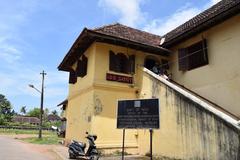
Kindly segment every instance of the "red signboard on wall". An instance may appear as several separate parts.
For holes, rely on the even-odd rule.
[[[119,82],[128,83],[130,84],[133,83],[133,77],[131,77],[120,75],[113,74],[107,73],[106,76],[106,80],[111,81],[115,81]]]

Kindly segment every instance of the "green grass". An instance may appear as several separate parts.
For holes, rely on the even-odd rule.
[[[63,139],[58,137],[55,135],[48,136],[50,135],[47,136],[43,136],[40,140],[38,137],[22,138],[21,140],[31,143],[38,144],[48,144],[46,145],[55,144],[59,144],[59,142]]]
[[[39,139],[38,136],[39,131],[37,130],[28,130],[12,129],[2,129],[1,127],[0,131],[0,135],[15,135],[28,134],[32,137],[22,138],[17,138],[26,142],[37,144],[58,144],[62,139],[57,136],[56,132],[48,131],[42,131],[42,139]]]
[[[14,129],[6,129],[0,128],[0,135],[3,134],[11,135],[14,134],[37,134],[40,132],[37,130],[28,130]],[[42,134],[45,135],[52,135],[57,133],[50,131],[44,131],[46,130],[42,131]]]

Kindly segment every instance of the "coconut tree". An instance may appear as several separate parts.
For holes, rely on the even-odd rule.
[[[25,115],[27,111],[26,110],[26,106],[22,106],[20,110],[20,114],[21,112],[24,116]]]

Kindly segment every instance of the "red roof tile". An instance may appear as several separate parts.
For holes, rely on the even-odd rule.
[[[89,29],[85,28],[81,33],[80,35],[74,43],[69,51],[61,63],[58,67],[59,70],[69,71],[71,70],[71,66],[81,55],[93,42],[100,42],[112,44],[139,50],[155,54],[168,56],[166,55],[168,55],[170,51],[160,46],[160,43],[161,37],[147,32],[136,29],[117,23],[116,24],[108,25],[101,27],[93,29]]]
[[[161,38],[160,36],[150,33],[136,29],[130,27],[117,23],[115,23],[115,24],[103,26],[92,30],[93,31],[104,34],[120,38],[136,42],[149,45],[152,46],[159,46]]]

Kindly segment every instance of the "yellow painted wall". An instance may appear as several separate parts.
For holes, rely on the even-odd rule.
[[[131,76],[132,75],[123,74],[114,72],[109,70],[109,51],[111,50],[115,53],[123,53],[128,56],[133,55],[135,55],[135,69],[136,73],[134,75],[135,87],[139,87],[140,83],[139,80],[141,76],[138,72],[139,67],[143,66],[144,64],[144,59],[148,56],[154,57],[155,59],[160,61],[162,57],[163,58],[166,59],[166,57],[163,57],[147,53],[146,53],[136,50],[124,47],[103,43],[97,42],[99,43],[95,43],[96,47],[96,63],[95,70],[94,83],[96,83],[106,85],[110,85],[124,87],[129,87],[129,84],[127,84],[116,82],[106,81],[106,73],[113,73],[121,75]]]
[[[62,117],[66,118],[67,116],[67,105],[64,111],[63,109],[62,112],[61,117]]]
[[[171,58],[172,63],[170,67],[173,75],[173,79],[179,83],[196,92],[202,96],[210,100],[224,108],[240,117],[240,100],[239,102],[240,94],[240,40],[240,13],[238,15],[212,28],[197,35],[192,38],[187,40],[176,46],[171,49],[174,53]],[[178,70],[178,62],[177,58],[178,56],[177,49],[187,47],[190,45],[200,40],[202,36],[207,39],[209,64],[192,70],[183,72]]]
[[[87,75],[82,78],[78,78],[76,84],[69,84],[69,91],[67,115],[67,123],[66,142],[72,139],[83,140],[85,131],[95,134],[97,134],[98,138],[96,142],[98,147],[101,148],[120,150],[122,143],[122,130],[116,129],[116,114],[117,100],[122,99],[135,99],[139,96],[137,92],[142,82],[141,74],[142,74],[141,70],[144,63],[145,57],[149,56],[154,57],[160,61],[163,57],[149,54],[123,47],[102,43],[96,42],[89,47],[89,49],[84,53],[88,58],[88,64]],[[133,75],[122,74],[109,71],[109,51],[111,50],[117,53],[121,52],[130,55],[134,54],[136,56],[135,63],[135,74]],[[136,153],[138,152],[137,148],[138,148],[137,130],[128,130],[126,133],[126,144],[127,152]],[[134,80],[134,85],[130,84],[117,82],[107,81],[106,78],[106,73],[111,73],[120,75],[133,76]],[[86,121],[90,117],[91,117],[91,121]],[[76,62],[73,67],[76,68]]]
[[[164,85],[142,72],[142,67],[147,56],[153,56],[160,60],[162,57],[123,47],[98,42],[94,42],[84,53],[88,58],[88,62],[87,75],[82,78],[78,77],[76,84],[69,84],[69,91],[67,113],[67,124],[66,141],[73,139],[84,141],[85,131],[99,135],[96,144],[100,148],[109,148],[120,149],[122,140],[122,130],[116,129],[116,105],[118,99],[150,98],[154,96],[160,98],[160,115],[161,121],[160,125],[161,129],[154,131],[153,153],[156,155],[163,157],[190,159],[191,158],[219,159],[225,155],[230,156],[235,154],[231,150],[235,152],[236,148],[239,144],[239,136],[230,128],[226,124],[221,122],[215,117],[204,111],[200,110],[193,103],[186,103],[184,99],[179,98],[178,94]],[[240,42],[240,20],[239,15],[227,21],[172,48],[174,52],[170,61],[177,62],[177,49],[188,46],[200,40],[202,35],[208,40],[208,47],[209,65],[208,65],[185,72],[178,71],[178,63],[173,63],[170,67],[173,74],[173,79],[218,104],[239,115],[240,115],[240,103],[238,100],[240,96],[240,67],[239,63],[240,57],[240,45],[237,44]],[[116,53],[121,52],[129,55],[136,54],[135,65],[135,74],[127,76],[133,76],[134,80],[134,85],[123,83],[106,81],[106,73],[112,73],[122,75],[127,75],[109,71],[109,49]],[[126,146],[133,152],[138,152],[143,155],[149,151],[149,130],[126,130]],[[76,63],[73,67],[75,69]]]
[[[117,120],[116,122],[117,106],[117,100],[120,99],[134,99],[136,98],[135,94],[135,90],[131,88],[130,89],[126,89],[118,88],[119,89],[103,86],[96,86],[94,91],[95,95],[94,105],[96,110],[99,110],[100,112],[95,111],[95,115],[93,119],[92,126],[92,133],[96,133],[99,137],[96,143],[98,147],[98,148],[111,149],[121,150],[122,142],[122,130],[116,128]],[[125,145],[127,149],[127,152],[136,153],[137,151],[138,144],[137,143],[137,138],[135,135],[136,131],[132,130],[127,133],[125,139],[126,139],[126,143]]]
[[[159,81],[148,74],[144,72],[143,79],[143,85],[140,92],[141,98],[148,98],[155,97],[159,98],[160,104],[160,129],[153,131],[153,154],[158,157],[165,159],[207,159],[211,160],[230,159],[240,159],[239,142],[239,138],[240,134],[238,130],[209,112],[205,110],[200,106],[194,103]],[[143,155],[149,152],[149,130],[143,130],[139,132],[139,152]]]
[[[144,62],[145,58],[150,57],[155,59],[161,62],[161,59],[167,59],[169,58],[165,57],[148,53],[124,47],[97,42],[96,44],[95,42],[96,50],[96,55],[95,57],[96,61],[95,70],[94,83],[105,85],[109,85],[116,86],[125,87],[129,88],[129,84],[127,84],[116,82],[107,81],[106,78],[106,73],[112,73],[121,75],[132,76],[130,75],[118,73],[111,71],[109,71],[109,51],[111,50],[115,53],[123,53],[128,56],[133,55],[135,55],[135,74],[133,75],[134,81],[134,86],[138,88],[141,84],[141,69],[144,64]]]
[[[88,65],[87,74],[85,77],[77,79],[77,83],[69,85],[69,91],[67,115],[67,125],[66,140],[76,139],[83,141],[86,131],[99,135],[96,144],[100,148],[121,150],[122,130],[116,129],[116,105],[118,99],[151,98],[154,96],[160,98],[160,130],[155,130],[153,140],[153,153],[160,157],[180,159],[222,159],[237,156],[239,147],[239,134],[226,124],[204,110],[199,109],[199,107],[180,96],[176,92],[157,81],[142,71],[145,57],[154,55],[123,47],[98,42],[94,42],[84,54],[88,57]],[[208,41],[209,65],[185,72],[178,72],[178,63],[172,63],[171,68],[173,75],[173,79],[222,106],[226,106],[231,112],[239,113],[239,103],[236,98],[240,96],[239,80],[240,66],[238,61],[240,58],[238,53],[240,45],[235,44],[240,40],[238,28],[240,26],[239,15],[232,19],[205,32],[173,48],[175,53],[171,56],[171,61],[177,61],[177,48],[186,47],[191,44],[200,40],[202,34]],[[123,83],[106,81],[106,73],[112,73],[122,75],[127,75],[109,71],[109,50],[124,53],[128,55],[136,54],[135,65],[135,74],[126,76],[133,76],[134,80],[134,85]],[[149,130],[126,130],[126,142],[127,152],[146,154],[149,150]],[[157,56],[153,56],[160,60],[163,57]]]
[[[95,64],[95,46],[93,43],[84,53],[84,55],[88,58],[87,71],[87,75],[86,75],[83,77],[79,77],[77,78],[77,82],[74,84],[69,84],[69,91],[68,100],[84,91],[86,89],[92,86],[94,78]],[[76,69],[77,65],[77,60],[73,66],[74,69]]]
[[[94,88],[94,92],[95,96],[101,103],[102,108],[102,112],[96,115],[92,124],[92,132],[98,134],[99,138],[97,141],[98,148],[112,148],[120,150],[122,143],[122,130],[116,129],[116,116],[117,100],[122,99],[135,99],[139,96],[136,93],[141,83],[141,70],[144,63],[145,57],[150,56],[154,57],[160,61],[162,57],[145,53],[135,50],[127,48],[98,42],[99,43],[95,43],[96,49],[96,53],[95,57],[96,61],[95,65]],[[120,52],[125,54],[128,56],[135,55],[135,74],[133,75],[118,73],[109,70],[109,51],[112,50],[115,54]],[[137,138],[138,134],[138,130],[127,130],[126,133],[126,144],[127,152],[135,153],[139,151],[137,149],[138,145],[138,140]],[[106,78],[106,73],[111,73],[121,75],[129,76],[133,76],[134,84],[130,84],[117,82],[107,81]],[[95,100],[95,107],[96,105],[96,98]]]
[[[83,94],[76,96],[70,100],[68,101],[68,105],[67,124],[66,141],[68,142],[73,139],[77,140],[81,140],[81,141],[85,140],[85,133],[86,131],[90,132],[91,130],[91,123],[93,114],[93,92],[91,89]]]
[[[91,121],[93,108],[93,91],[92,86],[94,77],[95,55],[94,56],[95,50],[95,45],[92,45],[85,51],[84,55],[88,58],[87,75],[83,77],[79,77],[77,78],[77,82],[74,84],[69,84],[68,106],[66,111],[64,111],[68,113],[66,115],[67,120],[66,135],[66,143],[70,143],[68,142],[73,139],[78,140],[85,141],[85,132],[88,131],[90,132],[91,125]],[[73,65],[74,70],[76,68],[77,62]]]

